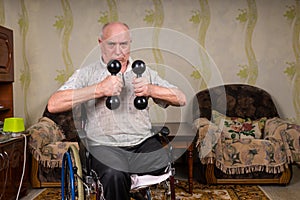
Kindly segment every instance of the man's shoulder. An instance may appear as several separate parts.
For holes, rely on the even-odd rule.
[[[106,66],[104,66],[100,61],[96,61],[94,62],[93,62],[89,64],[83,66],[79,69],[90,71],[91,69],[92,71],[99,70],[106,70]]]
[[[106,66],[103,66],[100,61],[96,61],[96,62],[91,63],[87,65],[83,66],[79,69],[78,70],[79,74],[81,75],[85,75],[89,77],[98,76],[101,74],[105,74],[106,70],[107,72]]]

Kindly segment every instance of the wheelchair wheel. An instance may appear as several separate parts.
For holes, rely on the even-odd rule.
[[[80,160],[79,153],[76,147],[72,145],[71,147],[70,145],[68,152],[65,153],[63,157],[62,170],[61,177],[62,181],[61,182],[61,186],[62,200],[84,200],[84,192],[82,180],[82,169]]]

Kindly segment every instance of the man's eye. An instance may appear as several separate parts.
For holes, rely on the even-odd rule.
[[[108,43],[108,46],[113,47],[115,46],[115,43]]]
[[[125,41],[127,42],[114,43],[116,42],[108,42],[107,45],[109,48],[114,48],[118,45],[122,48],[124,49],[129,47],[129,42]]]
[[[124,43],[120,43],[120,46],[124,47],[128,47],[128,44],[130,43],[126,42],[122,42]]]

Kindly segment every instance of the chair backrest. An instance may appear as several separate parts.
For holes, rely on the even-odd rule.
[[[66,140],[71,141],[77,141],[78,139],[78,131],[82,131],[82,130],[84,126],[84,118],[85,120],[83,106],[78,106],[69,111],[67,111],[59,113],[50,113],[48,110],[47,105],[44,111],[43,116],[44,117],[48,117],[58,125],[66,136]]]
[[[245,118],[258,119],[262,117],[272,118],[273,117],[279,117],[276,107],[269,93],[262,89],[254,86],[242,84],[228,84],[224,85],[218,86],[201,91],[197,93],[194,99],[193,106],[193,119],[196,119],[200,117],[205,117],[210,120],[211,116],[212,110],[215,110],[230,117],[238,117]]]

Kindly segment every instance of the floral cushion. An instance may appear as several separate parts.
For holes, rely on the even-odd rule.
[[[234,119],[222,119],[219,125],[219,128],[224,132],[226,140],[227,139],[232,139],[251,138],[257,138],[257,139],[261,138],[262,133],[259,127],[258,122],[254,123],[251,122],[244,119],[238,118]]]
[[[255,138],[259,140],[262,136],[262,130],[263,130],[266,119],[265,117],[261,118],[262,119],[252,121],[250,118],[242,119],[244,118],[234,117],[228,117],[214,110],[212,112],[212,120],[224,133],[225,138],[228,139]]]

